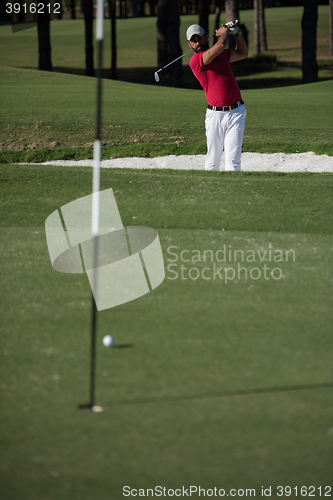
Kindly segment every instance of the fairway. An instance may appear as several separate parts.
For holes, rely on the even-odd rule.
[[[153,158],[174,155],[178,169],[170,169],[169,156],[160,169],[102,168],[102,191],[112,188],[123,226],[149,227],[157,230],[164,258],[165,280],[140,298],[97,313],[96,402],[105,408],[100,414],[78,409],[89,401],[91,333],[91,290],[87,274],[69,274],[53,271],[45,233],[45,221],[56,209],[92,193],[92,167],[36,164],[43,161],[91,159],[96,131],[96,79],[84,77],[83,20],[51,22],[54,73],[37,71],[37,29],[13,34],[9,26],[0,26],[0,101],[0,253],[1,296],[0,309],[0,500],[121,500],[136,497],[227,498],[333,498],[333,365],[332,251],[333,177],[328,173],[288,173],[285,159],[279,157],[279,172],[224,172],[182,169],[180,155],[206,154],[204,119],[207,103],[202,89],[167,87],[168,73],[161,72],[161,86],[152,82],[156,64],[156,18],[117,20],[120,80],[103,79],[102,159],[138,157]],[[292,154],[311,152],[332,157],[333,87],[328,35],[328,6],[320,6],[318,25],[319,82],[300,86],[301,7],[266,9],[269,50],[265,55],[268,65],[253,60],[235,68],[247,110],[243,152]],[[250,26],[250,57],[253,49],[253,11],[241,11],[241,21]],[[182,16],[181,33],[197,16]],[[110,60],[110,47],[105,43],[105,74]],[[55,244],[66,246],[70,238],[62,233]],[[106,334],[115,338],[112,347],[102,345]],[[143,251],[139,254],[146,274],[151,279]],[[68,223],[63,213],[57,228]],[[110,35],[110,22],[105,20],[106,36]],[[313,153],[306,160],[315,163]]]
[[[272,498],[278,498],[278,486],[326,488],[331,485],[332,441],[332,287],[331,258],[332,176],[328,174],[228,174],[201,172],[103,170],[103,190],[112,186],[124,225],[152,226],[158,230],[165,260],[166,278],[157,289],[135,301],[98,313],[97,401],[107,407],[102,414],[81,413],[76,407],[88,399],[89,367],[90,288],[85,275],[67,275],[53,271],[46,246],[44,222],[50,213],[64,204],[91,192],[91,168],[81,168],[1,165],[3,202],[1,206],[2,233],[1,370],[2,411],[1,454],[2,490],[6,499],[123,499],[123,486],[138,489],[161,487],[172,489],[194,486],[229,490],[252,489],[261,497],[261,487],[272,488]],[[101,338],[109,333],[115,337],[115,347],[104,348]]]
[[[3,49],[0,56],[0,96],[2,107],[0,121],[0,163],[39,162],[44,160],[92,158],[92,144],[94,139],[95,103],[95,79],[84,77],[83,20],[67,20],[51,22],[51,38],[54,69],[52,73],[37,71],[37,28],[28,29],[14,34],[9,25],[0,26],[0,43]],[[278,60],[272,66],[253,60],[253,10],[241,11],[241,19],[250,29],[250,59],[233,67],[246,105],[247,115],[243,151],[269,153],[279,152],[292,153],[313,151],[317,154],[332,154],[332,57],[329,53],[328,6],[319,6],[317,42],[319,71],[319,83],[295,86],[301,82],[301,27],[302,7],[292,7],[265,9],[269,51],[263,54],[263,60]],[[117,24],[119,81],[109,81],[110,49],[110,21],[105,19],[105,30],[102,130],[103,158],[138,156],[149,157],[173,154],[206,154],[204,122],[206,100],[203,91],[199,90],[188,66],[189,56],[183,59],[185,86],[191,81],[192,88],[179,89],[163,87],[163,80],[168,85],[169,75],[162,71],[160,84],[155,84],[154,75],[156,68],[156,18],[118,19]],[[184,34],[188,25],[197,21],[196,16],[181,16],[180,33]],[[214,14],[209,17],[211,33],[214,25]],[[135,33],[135,45],[128,35],[129,31]],[[182,39],[183,50],[187,49],[186,41]]]
[[[86,77],[4,67],[0,77],[1,84],[0,91],[3,103],[0,125],[0,163],[33,162],[61,159],[81,159],[92,158],[92,146],[94,138],[95,104],[95,80]],[[206,154],[204,119],[207,103],[203,92],[199,90],[169,88],[103,80],[103,105],[102,122],[103,158],[138,156],[150,157],[172,154]],[[272,89],[243,90],[242,94],[247,111],[243,151],[269,153],[279,152],[292,153],[312,151],[318,154],[332,155],[333,106],[331,97],[333,84],[332,80],[313,84]]]

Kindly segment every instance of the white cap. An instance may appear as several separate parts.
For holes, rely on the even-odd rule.
[[[186,35],[188,41],[190,41],[193,35],[196,35],[203,36],[205,33],[204,29],[200,26],[196,24],[193,24],[195,25],[191,25],[187,30]]]

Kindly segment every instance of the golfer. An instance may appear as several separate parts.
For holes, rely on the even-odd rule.
[[[241,170],[241,152],[245,123],[246,111],[237,82],[230,66],[230,62],[244,59],[248,56],[247,46],[240,29],[235,25],[228,29],[225,25],[215,31],[218,41],[209,49],[208,38],[202,27],[198,25],[191,25],[187,30],[186,34],[189,46],[194,52],[189,64],[194,74],[204,89],[208,106],[205,120],[207,143],[207,153],[205,163],[205,170],[218,170],[223,150],[225,150],[225,170],[232,171]],[[228,49],[228,31],[236,36],[236,49]]]

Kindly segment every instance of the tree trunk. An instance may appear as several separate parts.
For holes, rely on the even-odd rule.
[[[238,0],[225,0],[225,2],[226,22],[230,22],[230,21],[234,22],[238,19],[240,21],[238,2]],[[229,34],[229,48],[234,49],[236,46],[236,42],[235,37],[231,34]]]
[[[200,0],[198,4],[199,25],[204,29],[205,33],[209,36],[209,23],[208,19],[209,13],[209,1],[205,0]]]
[[[62,20],[63,16],[64,8],[63,9],[63,5],[64,4],[60,3],[60,9],[58,13],[57,14],[57,18],[58,20]]]
[[[302,63],[303,83],[309,83],[318,81],[318,66],[316,56],[317,34],[318,6],[318,0],[304,0],[304,7],[302,20],[301,24],[302,28]]]
[[[157,33],[157,48],[158,66],[160,67],[165,66],[168,62],[168,56],[167,33],[167,27],[168,19],[167,8],[168,0],[159,0],[158,3]]]
[[[180,27],[179,4],[179,0],[169,0],[169,7],[168,12],[169,16],[168,29],[168,34],[169,56],[171,61],[182,55],[182,49],[180,44],[179,33]],[[181,59],[170,66],[171,81],[171,85],[175,87],[182,87],[183,85],[182,63]]]
[[[267,39],[266,34],[265,15],[264,0],[259,0],[259,30],[260,46],[260,50],[267,50]]]
[[[85,19],[85,61],[86,65],[85,76],[95,76],[94,72],[93,49],[93,0],[85,0],[85,6],[84,10],[85,14],[84,21]]]
[[[220,28],[221,26],[221,22],[220,17],[222,9],[222,0],[216,0],[215,9],[215,25],[214,29],[216,30]]]
[[[260,22],[259,13],[259,1],[261,0],[254,0],[254,56],[258,56],[260,52],[260,31],[259,26]]]
[[[139,13],[140,17],[144,17],[145,15],[145,5],[144,7],[145,2],[142,0],[140,0],[139,4],[140,6],[140,11]]]
[[[75,4],[75,0],[70,0],[71,17],[71,19],[76,19],[76,13]],[[84,7],[83,8],[84,10]]]
[[[331,54],[333,57],[333,0],[330,0],[330,42]]]
[[[234,21],[239,20],[239,13],[238,0],[225,0],[225,2],[226,22]]]
[[[17,22],[22,23],[24,22],[25,16],[24,10],[22,5],[23,3],[23,1],[21,0],[17,0],[15,3],[18,7],[19,6],[17,14],[16,12]],[[39,2],[42,3],[44,2]],[[14,1],[13,4],[14,5]]]
[[[185,5],[186,13],[184,14],[188,15],[191,15],[192,13],[192,4],[189,0],[185,0]]]
[[[7,12],[6,5],[7,2],[5,0],[1,0],[0,3],[0,18],[2,22],[8,22],[12,24],[13,20],[13,10],[10,11],[12,12]]]
[[[180,21],[179,12],[179,5],[178,0],[158,0],[158,7],[157,32],[158,63],[159,67],[164,66],[178,57],[183,53],[180,45],[179,36]],[[177,87],[182,87],[183,83],[182,72],[182,62],[179,60],[170,66],[169,70],[171,78],[171,85]]]
[[[264,0],[254,0],[254,55],[258,56],[262,50],[267,50],[267,45],[266,30],[265,19]]]
[[[38,44],[39,56],[39,69],[46,71],[52,71],[51,53],[50,32],[50,17],[48,11],[47,4],[47,0],[44,0],[44,13],[37,15]]]
[[[126,0],[121,0],[119,1],[120,11],[120,17],[122,18],[126,18],[128,17],[127,6]]]
[[[222,22],[221,21],[222,1],[223,0],[216,0],[215,7],[215,19],[214,30],[218,30],[221,26]],[[218,38],[214,37],[216,38],[213,38],[213,42],[214,44],[217,42]]]
[[[139,17],[138,10],[138,5],[137,0],[132,0],[132,5],[133,17],[135,17],[135,18]]]
[[[109,10],[109,16],[111,20],[111,71],[110,75],[111,79],[117,79],[117,53],[116,30],[116,19],[115,0],[108,0]]]

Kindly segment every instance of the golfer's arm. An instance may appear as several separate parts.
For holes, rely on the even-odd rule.
[[[204,52],[203,53],[202,57],[202,61],[203,67],[207,65],[211,62],[220,54],[227,48],[228,42],[228,35],[226,31],[225,36],[221,36],[218,40],[215,45],[214,45],[209,49]]]
[[[247,46],[242,34],[238,35],[240,36],[235,37],[236,41],[236,47],[235,49],[231,49],[230,62],[233,62],[239,60],[245,59],[248,55],[248,51]]]

